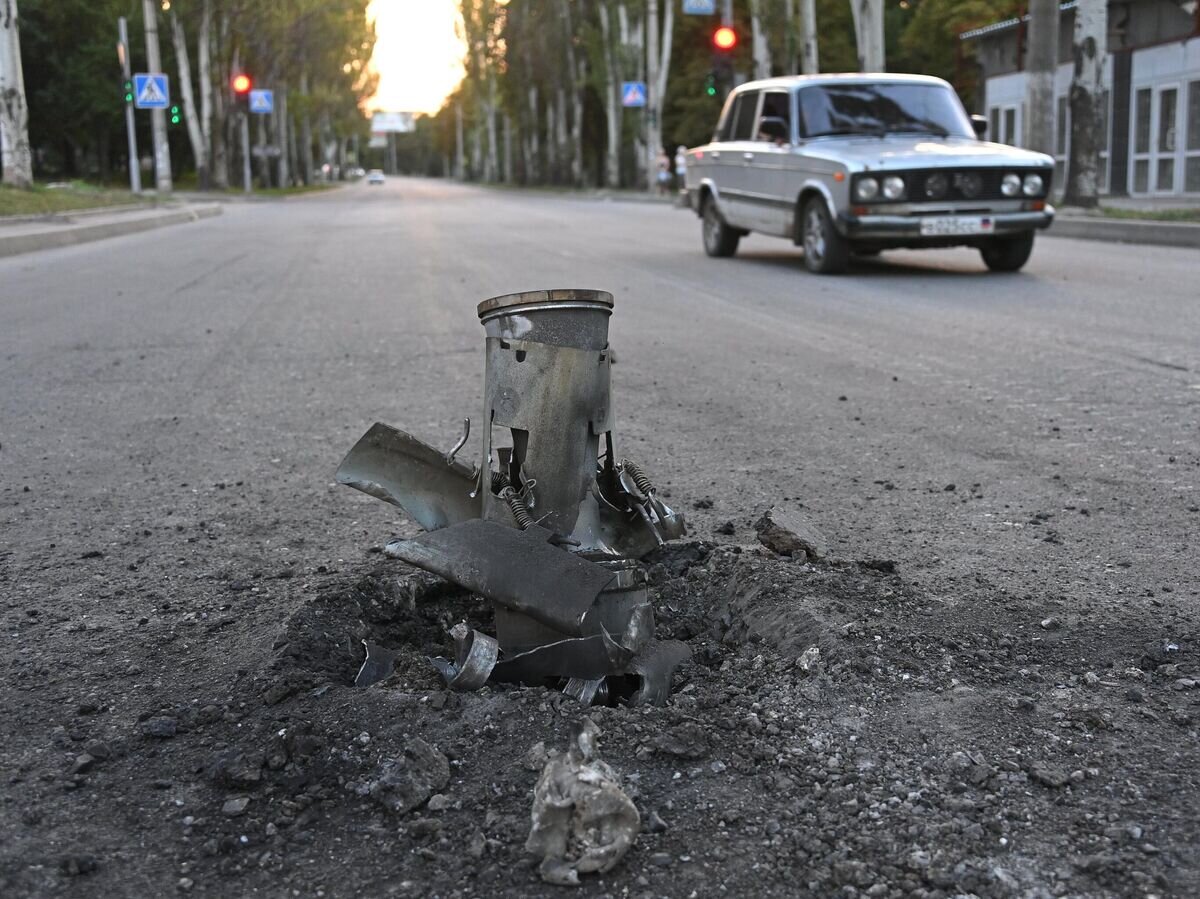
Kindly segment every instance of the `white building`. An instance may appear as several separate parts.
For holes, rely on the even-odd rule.
[[[1109,3],[1109,54],[1104,67],[1106,119],[1101,189],[1107,194],[1148,198],[1200,198],[1200,4],[1195,0],[1115,0]],[[974,42],[981,71],[981,111],[988,117],[990,139],[1021,146],[1025,132],[1026,75],[1024,69],[1028,16],[997,23],[962,33],[961,40]],[[1070,139],[1068,95],[1072,74],[1071,48],[1075,2],[1061,3],[1059,64],[1055,79],[1056,183],[1061,187]]]

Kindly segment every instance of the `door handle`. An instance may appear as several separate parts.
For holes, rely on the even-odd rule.
[[[742,154],[744,160],[752,161],[754,158],[754,153],[747,151]]]

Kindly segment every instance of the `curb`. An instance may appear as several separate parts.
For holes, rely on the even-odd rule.
[[[1046,236],[1124,243],[1200,249],[1200,224],[1189,223],[1075,216],[1060,216],[1056,217],[1051,227],[1045,232]]]
[[[204,206],[189,207],[176,211],[90,225],[68,226],[59,230],[45,231],[28,234],[0,235],[0,258],[41,250],[69,246],[156,229],[160,227],[191,222],[220,215],[223,211],[217,203]]]

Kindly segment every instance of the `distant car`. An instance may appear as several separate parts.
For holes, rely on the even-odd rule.
[[[377,184],[381,185],[385,183],[385,177],[383,171],[379,169],[372,169],[367,174],[366,180],[369,185],[373,185]]]
[[[989,270],[1018,271],[1032,254],[1035,230],[1050,227],[1055,213],[1048,201],[1053,171],[1052,157],[983,140],[987,122],[967,115],[950,84],[938,78],[913,75],[857,75],[789,76],[747,83],[730,93],[711,143],[687,152],[685,191],[688,203],[701,218],[704,248],[710,256],[733,256],[741,237],[753,231],[788,238],[803,247],[806,267],[817,274],[844,271],[852,254],[872,255],[889,248],[967,245],[978,248]]]

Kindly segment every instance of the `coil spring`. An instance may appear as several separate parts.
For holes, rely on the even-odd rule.
[[[493,493],[500,494],[507,485],[507,478],[502,472],[496,471],[491,471],[491,489]]]
[[[526,504],[511,486],[505,486],[500,493],[501,498],[505,500],[521,530],[527,529],[534,524],[534,520]]]
[[[623,469],[628,472],[635,484],[646,496],[650,496],[656,492],[655,486],[641,468],[635,463],[626,459],[621,464]]]

